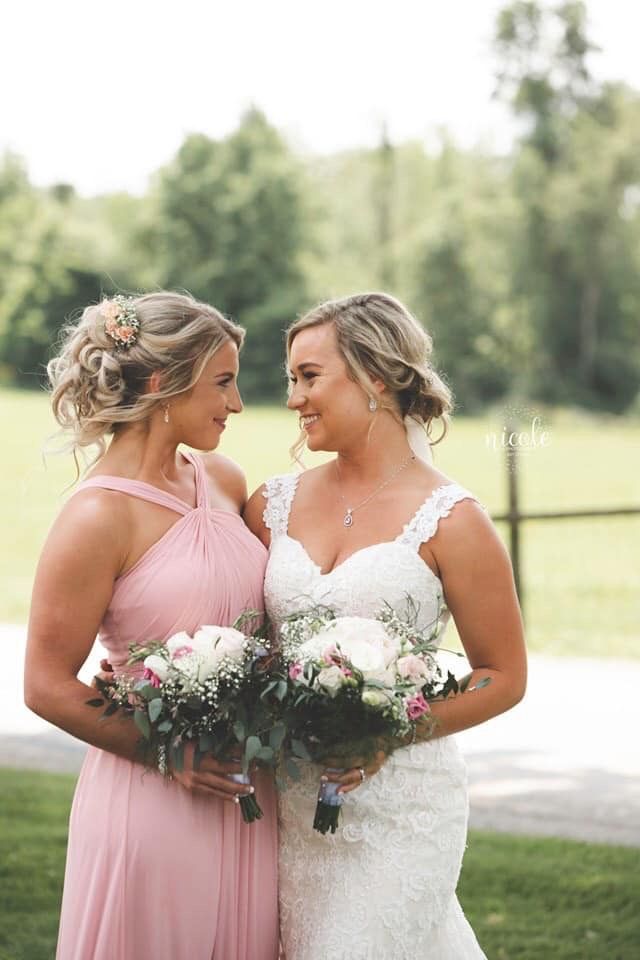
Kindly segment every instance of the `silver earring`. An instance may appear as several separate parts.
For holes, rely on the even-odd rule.
[[[368,403],[369,411],[373,413],[377,411],[378,404],[375,398],[370,398]]]
[[[169,406],[167,403],[164,408],[164,421],[167,425],[169,422]]]

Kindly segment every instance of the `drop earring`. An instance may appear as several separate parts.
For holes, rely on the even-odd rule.
[[[167,425],[169,422],[169,406],[167,403],[164,408],[164,421]]]
[[[378,405],[377,400],[373,397],[369,399],[368,408],[371,413],[375,413],[377,409]]]

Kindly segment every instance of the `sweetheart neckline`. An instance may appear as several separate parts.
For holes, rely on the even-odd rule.
[[[398,539],[383,541],[365,546],[355,551],[347,557],[343,561],[326,573],[323,573],[321,567],[311,556],[302,542],[285,532],[281,536],[299,547],[299,548],[317,572],[318,576],[322,578],[327,578],[343,567],[352,559],[358,555],[376,548],[392,546],[398,546],[407,548],[413,557],[414,555],[421,565],[434,580],[442,587],[442,581],[412,547]]]

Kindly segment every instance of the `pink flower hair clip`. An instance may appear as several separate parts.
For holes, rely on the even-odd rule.
[[[109,300],[103,300],[99,307],[99,312],[104,321],[104,328],[107,335],[112,338],[119,349],[128,349],[137,341],[140,323],[137,317],[134,298],[118,294]]]

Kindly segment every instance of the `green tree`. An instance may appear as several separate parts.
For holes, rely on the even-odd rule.
[[[73,266],[69,261],[63,230],[67,206],[73,201],[73,191],[65,184],[48,191],[38,191],[31,187],[23,164],[15,157],[7,156],[0,170],[0,361],[5,378],[22,385],[35,386],[41,383],[45,366],[58,330],[65,317],[99,293],[99,278],[94,272]]]
[[[637,317],[640,309],[637,269],[637,229],[625,199],[640,179],[639,124],[640,97],[620,86],[596,84],[589,70],[589,55],[596,49],[587,36],[585,4],[570,1],[551,8],[530,0],[512,4],[499,14],[495,47],[501,63],[498,90],[527,125],[514,161],[514,188],[524,210],[525,224],[521,243],[513,248],[513,300],[525,304],[535,349],[529,366],[532,392],[550,402],[576,402],[621,411],[631,404],[640,384],[640,360]]]
[[[301,257],[307,242],[303,171],[279,135],[258,110],[247,112],[237,130],[225,140],[215,141],[200,134],[187,137],[173,163],[160,172],[157,188],[158,232],[157,247],[162,280],[167,286],[186,288],[196,296],[210,302],[248,328],[248,338],[243,357],[242,386],[247,397],[261,399],[280,395],[283,388],[283,330],[305,304],[305,285]]]

